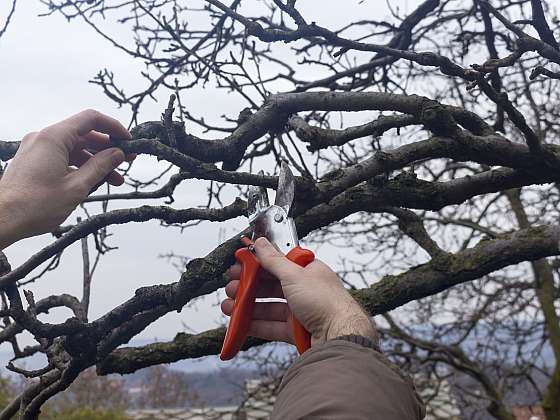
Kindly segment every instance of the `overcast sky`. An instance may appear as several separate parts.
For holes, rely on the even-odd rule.
[[[38,1],[19,1],[11,26],[0,41],[0,140],[18,140],[27,132],[36,130],[86,108],[94,108],[116,117],[126,124],[130,117],[128,109],[118,109],[97,87],[87,82],[101,69],[107,67],[132,87],[142,87],[139,72],[143,66],[112,47],[89,27],[78,21],[68,22],[59,15],[41,18],[38,14],[45,11]],[[90,318],[94,319],[126,300],[140,286],[177,281],[179,275],[176,269],[157,255],[169,252],[195,257],[204,255],[217,245],[221,236],[234,234],[246,220],[242,218],[226,224],[205,223],[182,234],[176,229],[162,229],[157,222],[110,227],[115,236],[111,243],[118,246],[119,250],[109,253],[103,260],[94,278],[91,301]],[[181,314],[171,313],[155,323],[139,336],[145,339],[170,339],[186,325],[196,332],[215,327],[222,319],[218,308],[214,306],[219,297],[213,296],[198,304],[190,305]],[[341,15],[347,23],[354,17],[376,19],[381,19],[389,15],[385,3],[377,1],[321,1],[321,8],[315,0],[307,0],[298,2],[308,18],[333,28],[341,26]],[[79,242],[65,252],[60,268],[31,287],[38,299],[51,294],[68,293],[81,297],[81,259]],[[189,101],[196,105],[199,114],[212,119],[224,114],[237,115],[239,107],[224,90],[207,89],[190,92]],[[7,249],[6,253],[14,268],[53,239],[47,235],[23,241]],[[178,208],[201,204],[205,191],[200,185],[191,182],[179,188],[178,201],[173,205]],[[135,175],[146,178],[161,167],[154,159],[142,158],[135,163]],[[140,121],[159,119],[165,104],[149,101],[143,105]],[[129,30],[122,25],[108,22],[106,27],[114,34],[126,36]],[[393,8],[398,2],[406,10],[411,10],[419,1],[392,1]],[[7,11],[7,0],[0,5],[0,22],[4,21]],[[53,320],[59,320],[69,315],[66,311],[53,311]],[[336,255],[327,251],[322,255],[319,248],[319,255],[327,261],[336,259]],[[117,203],[116,206],[147,204],[145,203]],[[69,221],[76,221],[74,214]]]

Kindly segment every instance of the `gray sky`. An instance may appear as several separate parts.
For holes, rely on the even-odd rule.
[[[43,18],[36,16],[45,10],[38,1],[20,1],[11,25],[0,42],[0,117],[0,140],[18,140],[27,132],[36,130],[86,108],[94,108],[116,117],[126,124],[131,116],[127,109],[119,109],[94,85],[87,83],[101,68],[108,67],[130,87],[142,87],[139,72],[143,68],[141,63],[133,60],[113,48],[90,28],[77,20],[69,23],[59,15]],[[182,235],[177,229],[162,229],[157,222],[110,227],[115,238],[110,242],[120,248],[104,257],[95,276],[92,290],[90,319],[96,318],[129,298],[137,287],[176,281],[179,275],[176,269],[157,256],[162,253],[173,252],[194,257],[201,256],[218,245],[221,228],[226,236],[235,233],[246,220],[241,218],[224,224],[208,223],[186,230]],[[218,308],[214,306],[219,298],[212,296],[189,306],[180,314],[172,313],[158,321],[141,334],[141,338],[170,339],[187,325],[196,332],[215,327],[222,318]],[[380,19],[388,15],[385,3],[377,1],[322,1],[319,9],[316,1],[306,0],[298,3],[309,20],[316,20],[325,26],[334,28],[341,26],[340,17],[344,15],[344,22],[351,21],[354,17]],[[60,268],[30,287],[35,293],[37,300],[50,294],[69,293],[81,297],[81,263],[80,246],[78,242],[66,251]],[[188,101],[196,106],[197,114],[214,119],[223,114],[236,115],[241,109],[236,99],[223,90],[210,89],[188,92]],[[13,266],[17,266],[53,239],[48,234],[42,237],[25,240],[7,249],[6,253]],[[199,205],[204,202],[204,189],[201,183],[193,182],[181,185],[174,206],[178,208]],[[134,176],[146,178],[164,166],[154,159],[141,157],[135,164]],[[162,97],[159,104],[149,100],[143,105],[140,121],[159,119],[166,99]],[[124,37],[130,36],[127,27],[114,23],[107,23],[107,28],[114,34]],[[328,261],[335,262],[338,251],[318,249],[319,256]],[[401,4],[405,10],[411,10],[419,1],[391,1],[392,5]],[[52,311],[51,321],[64,319],[68,314],[67,310]],[[111,203],[111,208],[155,203],[145,202]],[[0,9],[0,22],[4,21],[6,11],[3,3]],[[91,210],[99,211],[98,206],[90,206]],[[76,221],[74,214],[69,221]]]

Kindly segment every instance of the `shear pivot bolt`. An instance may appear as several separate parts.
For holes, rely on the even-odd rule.
[[[275,222],[279,223],[282,222],[283,218],[283,215],[280,213],[276,213],[274,217]]]

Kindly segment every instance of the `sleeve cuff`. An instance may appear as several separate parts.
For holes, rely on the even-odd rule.
[[[377,342],[370,339],[364,336],[352,334],[348,335],[344,335],[331,339],[334,340],[341,340],[346,341],[360,345],[364,347],[369,348],[381,353],[380,347]]]

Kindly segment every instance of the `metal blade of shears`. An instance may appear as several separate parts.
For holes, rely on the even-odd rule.
[[[280,207],[284,209],[289,216],[290,210],[294,199],[295,191],[295,180],[293,175],[287,162],[282,160],[279,177],[277,192],[276,191],[275,205]]]
[[[247,215],[250,223],[252,224],[255,218],[269,207],[270,207],[267,189],[263,187],[257,186],[250,186],[248,192],[247,211]],[[259,175],[264,175],[264,171],[259,171]]]

